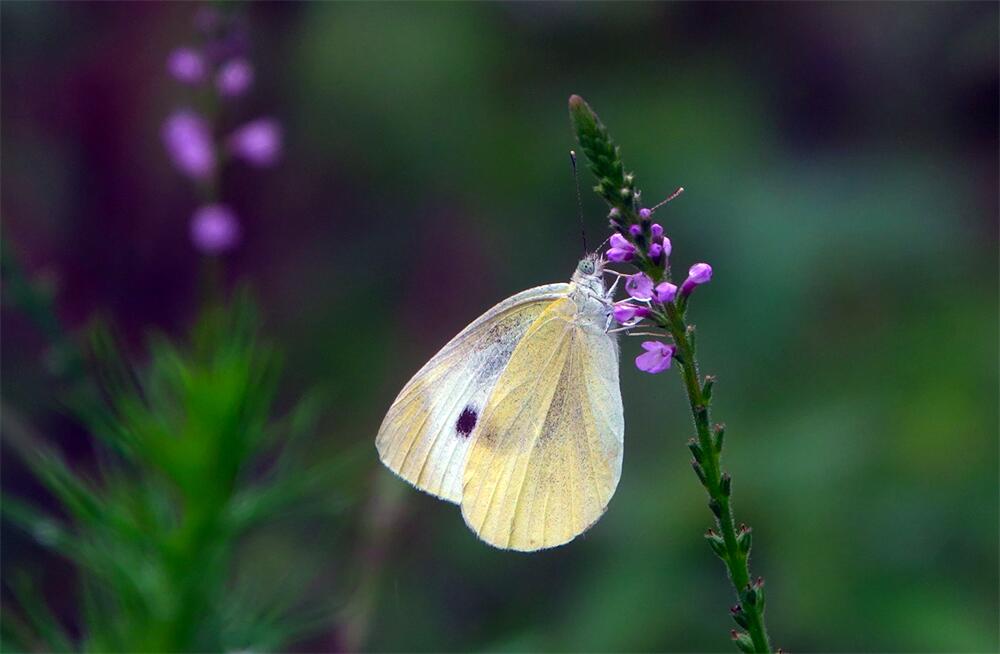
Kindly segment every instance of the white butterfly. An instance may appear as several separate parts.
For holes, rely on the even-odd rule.
[[[618,343],[609,329],[613,289],[607,289],[602,278],[604,261],[595,254],[581,259],[570,283],[551,284],[523,291],[493,307],[450,341],[414,375],[395,399],[382,423],[375,442],[381,459],[390,469],[423,491],[461,505],[465,522],[484,541],[499,548],[528,551],[563,545],[590,527],[602,516],[619,482],[623,452],[624,419],[619,384]]]

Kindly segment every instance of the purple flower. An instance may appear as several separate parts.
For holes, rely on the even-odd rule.
[[[650,209],[646,208],[642,208],[639,212],[639,215],[641,219],[649,219],[652,213]]]
[[[626,291],[631,297],[642,300],[648,300],[652,298],[653,286],[653,281],[645,274],[641,272],[627,276],[627,280],[625,286]]]
[[[240,240],[241,230],[237,216],[230,208],[222,204],[210,204],[198,208],[193,215],[190,224],[190,235],[195,248],[205,254],[219,254],[235,247]]]
[[[663,254],[665,257],[669,257],[672,251],[672,244],[670,239],[664,236],[660,244],[663,249]]]
[[[696,286],[706,283],[712,278],[712,267],[706,263],[696,263],[689,269],[689,273],[687,279],[683,283],[680,291],[683,296],[689,295]]]
[[[662,225],[655,223],[651,225],[651,233],[653,241],[659,243],[663,237],[664,231]]]
[[[651,374],[657,374],[669,368],[675,351],[675,347],[658,341],[645,341],[640,345],[646,352],[636,357],[635,361],[637,368]]]
[[[656,264],[660,264],[662,259],[663,249],[662,245],[658,243],[653,243],[648,250],[648,254],[651,260]]]
[[[615,303],[612,313],[615,320],[621,324],[630,324],[650,315],[650,310],[646,307],[626,302]]]
[[[642,232],[642,228],[638,225],[631,225],[629,228],[630,235],[634,238],[639,237]]]
[[[206,179],[215,171],[216,155],[208,124],[202,117],[190,110],[180,110],[169,116],[162,128],[161,135],[168,153],[176,168],[182,173],[194,179]]]
[[[180,47],[170,53],[167,62],[167,70],[178,81],[188,84],[197,84],[203,81],[206,75],[206,65],[203,57],[197,50],[187,47]]]
[[[637,249],[623,237],[619,234],[613,234],[610,239],[610,246],[607,255],[608,260],[615,262],[627,262],[633,259]]]
[[[216,86],[220,94],[225,97],[237,97],[245,93],[251,86],[254,80],[254,70],[251,64],[244,58],[236,58],[223,64],[216,77]]]
[[[672,302],[675,298],[678,290],[677,286],[668,282],[663,282],[655,287],[653,295],[657,302],[664,303],[664,304]]]
[[[277,162],[282,150],[282,130],[280,125],[276,120],[264,118],[255,120],[240,127],[231,134],[228,139],[228,149],[235,155],[256,166],[270,166]]]

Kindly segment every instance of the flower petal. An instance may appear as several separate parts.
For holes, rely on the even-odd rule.
[[[648,300],[652,298],[653,290],[653,281],[645,274],[640,272],[635,274],[628,276],[625,286],[626,292],[633,298],[644,300]]]

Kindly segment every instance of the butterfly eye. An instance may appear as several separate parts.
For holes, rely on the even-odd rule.
[[[581,260],[578,266],[579,271],[585,274],[594,274],[594,262],[588,259],[583,259],[585,260]]]

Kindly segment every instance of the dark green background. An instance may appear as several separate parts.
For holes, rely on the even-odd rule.
[[[247,4],[259,85],[236,116],[274,115],[286,126],[286,158],[275,171],[234,170],[223,189],[244,220],[246,243],[226,261],[230,280],[249,280],[261,302],[267,332],[287,354],[281,392],[290,399],[318,384],[332,393],[316,455],[333,456],[351,443],[369,443],[398,388],[443,342],[495,302],[526,287],[568,279],[580,254],[574,190],[566,152],[573,144],[565,103],[571,93],[583,94],[608,125],[649,202],[683,184],[687,193],[657,214],[673,242],[675,269],[708,260],[716,273],[691,306],[705,372],[718,374],[716,417],[729,425],[725,463],[734,476],[735,513],[754,527],[753,571],[766,577],[771,639],[791,651],[996,651],[998,647],[997,10],[996,3],[692,4],[363,4]],[[142,335],[150,326],[180,334],[197,309],[197,259],[186,239],[195,195],[168,165],[158,137],[161,120],[184,96],[162,69],[169,49],[190,38],[194,4],[4,4],[2,34],[3,232],[34,275],[53,284],[62,316],[72,326],[101,310],[122,325],[141,357]],[[371,448],[364,481],[402,497],[374,607],[370,647],[381,650],[727,650],[731,595],[721,565],[700,537],[711,521],[684,444],[692,429],[676,375],[647,376],[631,365],[639,344],[623,341],[622,390],[626,416],[626,454],[621,484],[603,520],[569,546],[533,555],[498,552],[476,541],[454,507],[390,481]],[[349,588],[366,499],[350,517],[284,529],[246,547],[242,565],[266,573],[315,575],[319,587]],[[86,465],[86,434],[50,416],[40,337],[4,306],[4,397],[14,397]],[[45,559],[37,547],[12,534],[4,549],[5,569],[38,568]],[[591,242],[605,238],[605,211],[583,174],[584,213]],[[54,562],[44,584],[70,622],[72,578]],[[37,491],[16,463],[4,461],[5,489]],[[303,648],[333,648],[336,637],[320,635]]]

